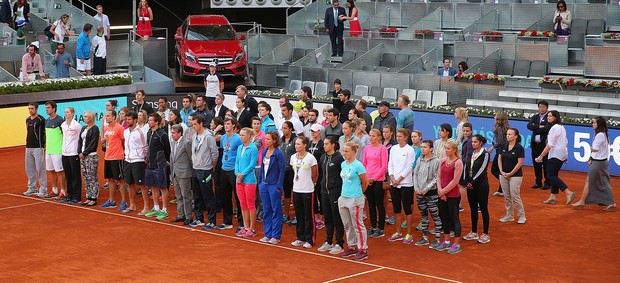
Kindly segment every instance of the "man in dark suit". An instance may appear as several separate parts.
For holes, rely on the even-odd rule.
[[[547,121],[548,103],[547,101],[542,100],[538,102],[538,111],[539,113],[533,116],[527,126],[528,129],[532,131],[531,146],[533,165],[535,172],[536,180],[535,185],[531,188],[542,188],[544,190],[549,189],[549,181],[547,177],[547,155],[540,164],[533,160],[540,155],[544,149],[546,145],[547,136],[551,126]],[[541,181],[544,175],[544,183]]]
[[[12,15],[13,15],[12,9],[11,7],[10,0],[0,0],[0,23],[5,23],[11,26],[13,21]]]
[[[332,52],[331,56],[342,56],[344,51],[343,40],[344,26],[343,22],[345,21],[342,17],[346,16],[346,12],[344,8],[340,7],[338,0],[332,0],[332,7],[326,9],[324,21],[325,27],[329,33],[332,46]]]
[[[192,212],[193,208],[192,199],[192,190],[191,185],[192,179],[192,164],[191,157],[192,151],[191,144],[187,139],[183,138],[183,128],[179,125],[173,125],[171,128],[172,143],[171,144],[171,158],[170,167],[171,177],[175,189],[175,193],[177,201],[177,218],[176,218],[170,222],[182,222],[186,225],[192,222]]]
[[[451,67],[451,60],[448,58],[444,58],[443,63],[444,67],[439,69],[437,72],[437,75],[442,76],[449,76],[453,77],[454,76],[458,73],[457,70]]]
[[[251,115],[250,114],[251,117],[259,115],[258,114],[258,103],[255,98],[251,97],[248,93],[247,88],[243,85],[238,85],[235,92],[238,98],[240,98],[245,99],[245,103],[246,111],[248,111]]]

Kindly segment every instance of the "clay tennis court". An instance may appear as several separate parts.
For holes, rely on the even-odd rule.
[[[504,214],[503,197],[490,197],[491,228],[489,245],[463,241],[463,252],[453,255],[399,242],[389,243],[386,237],[369,240],[369,259],[360,263],[315,251],[325,238],[325,230],[317,230],[317,247],[311,249],[295,248],[290,245],[294,238],[294,228],[285,226],[281,243],[275,246],[258,242],[263,226],[258,226],[259,237],[247,241],[234,236],[234,230],[208,232],[164,221],[160,222],[131,214],[124,215],[115,209],[107,210],[74,206],[22,195],[26,187],[24,168],[24,147],[0,149],[0,252],[1,282],[115,281],[155,282],[170,281],[237,282],[241,281],[260,282],[499,282],[616,282],[620,276],[620,246],[616,243],[620,235],[620,212],[612,213],[603,212],[601,207],[587,207],[580,212],[562,204],[542,205],[550,191],[531,190],[533,170],[525,167],[522,194],[527,216],[527,224],[501,223],[497,220]],[[560,175],[580,197],[586,174],[563,171]],[[469,208],[460,214],[464,234],[470,231]],[[620,178],[614,177],[611,184],[616,190],[620,185]],[[107,190],[101,190],[99,205],[107,198]],[[395,226],[386,225],[386,235],[393,233]],[[497,182],[491,177],[491,191],[497,189]],[[176,216],[176,207],[171,205],[171,218]],[[419,214],[414,211],[414,223],[419,222]],[[416,231],[413,236],[417,240],[421,233]],[[560,204],[564,202],[564,195],[559,195]],[[619,192],[614,190],[617,202]]]

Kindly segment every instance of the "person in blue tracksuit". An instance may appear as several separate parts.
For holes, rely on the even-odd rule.
[[[263,217],[264,237],[259,240],[262,242],[267,242],[272,244],[276,244],[280,241],[282,233],[282,227],[283,223],[281,202],[284,184],[284,177],[286,169],[286,162],[284,154],[279,148],[279,140],[277,132],[271,131],[266,133],[265,138],[266,147],[262,154],[263,160],[258,178],[258,182],[259,192],[262,203],[264,213]]]

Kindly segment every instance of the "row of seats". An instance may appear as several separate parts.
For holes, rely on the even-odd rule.
[[[314,49],[295,48],[294,48],[292,52],[291,58],[291,62],[295,62],[299,60],[314,50]]]
[[[547,62],[545,61],[514,60],[510,59],[500,59],[498,66],[498,75],[509,76],[523,77],[540,78],[544,77],[547,73]]]
[[[394,102],[398,100],[398,89],[394,88],[371,87],[364,85],[357,85],[352,94],[352,99],[363,99],[372,102],[377,102],[383,100]],[[412,105],[419,104],[430,106],[448,105],[448,93],[445,91],[435,91],[423,90],[403,89],[401,94],[409,97]],[[299,80],[291,80],[290,83],[289,90],[296,94],[300,92],[301,87],[306,86],[310,87],[314,97],[327,96],[329,92],[328,89],[328,84],[325,82],[303,81]]]
[[[585,46],[584,39],[586,35],[599,35],[605,31],[605,20],[599,19],[589,19],[591,20],[576,18],[571,21],[571,34],[568,40],[568,48],[575,50],[583,50]]]
[[[467,106],[476,106],[499,110],[514,110],[526,113],[534,113],[538,110],[536,104],[532,103],[509,102],[503,101],[481,100],[475,99],[467,99],[466,102]],[[620,111],[618,110],[577,107],[557,105],[552,105],[551,109],[559,111],[563,116],[580,117],[592,117],[601,116],[615,119],[620,118]]]

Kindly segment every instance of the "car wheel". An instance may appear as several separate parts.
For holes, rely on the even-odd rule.
[[[185,80],[186,78],[187,77],[183,74],[182,67],[178,62],[175,65],[179,80]]]

